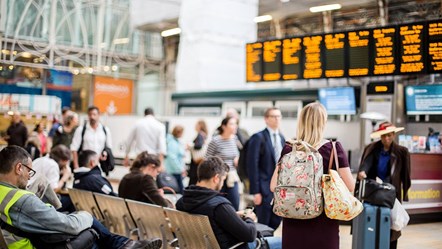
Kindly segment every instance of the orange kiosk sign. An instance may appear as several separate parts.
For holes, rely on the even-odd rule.
[[[132,110],[133,81],[126,79],[118,79],[110,77],[95,76],[94,83],[94,105],[98,107],[101,112],[106,112],[111,115],[118,114],[130,114]]]

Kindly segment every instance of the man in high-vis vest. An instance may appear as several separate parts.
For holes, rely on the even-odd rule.
[[[122,249],[135,248],[160,249],[163,242],[159,239],[136,241],[117,235],[111,233],[87,212],[81,211],[74,214],[65,214],[58,212],[51,206],[44,203],[33,193],[25,190],[29,179],[36,173],[32,168],[32,161],[29,154],[23,149],[17,146],[9,146],[0,151],[0,222],[7,245],[9,249],[31,249],[35,248],[28,238],[20,237],[6,230],[8,226],[22,231],[28,234],[39,235],[59,233],[73,235],[77,235],[85,229],[92,228],[98,233],[99,237],[96,241],[97,248],[109,248]]]

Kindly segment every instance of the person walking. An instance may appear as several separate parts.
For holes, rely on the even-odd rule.
[[[183,182],[183,178],[186,174],[184,158],[185,156],[185,150],[184,146],[180,143],[179,138],[181,138],[183,134],[184,128],[178,125],[173,128],[172,133],[167,135],[167,156],[165,160],[166,172],[173,175],[176,180],[178,184],[179,190],[179,194],[182,194],[184,189]]]
[[[76,129],[78,125],[78,114],[74,112],[70,111],[69,111],[64,115],[66,115],[64,119],[64,123],[57,128],[54,133],[53,140],[53,146],[58,146],[56,145],[62,144],[68,147],[69,148],[72,142],[75,132]]]
[[[396,133],[405,129],[402,127],[397,127],[389,122],[384,122],[380,124],[378,129],[371,134],[371,138],[376,139],[380,138],[380,140],[372,143],[365,147],[358,173],[358,179],[368,178],[371,179],[375,179],[378,177],[384,182],[391,183],[396,188],[396,197],[400,202],[404,201],[408,201],[408,191],[411,185],[410,170],[410,155],[407,148],[399,145],[395,142]],[[391,230],[390,249],[397,249],[397,241],[401,234],[400,231]]]
[[[299,248],[316,248],[339,249],[339,221],[330,219],[326,215],[324,211],[317,217],[312,219],[297,219],[283,218],[282,239],[282,249],[289,249],[294,247]],[[297,140],[306,142],[318,150],[323,159],[323,173],[328,173],[328,166],[332,149],[332,142],[323,139],[323,135],[327,120],[327,113],[325,107],[318,102],[314,102],[307,105],[303,108],[298,118],[297,135]],[[349,163],[342,145],[336,141],[336,147],[339,166],[338,172],[350,192],[353,191],[355,183],[349,167]],[[275,189],[277,184],[278,170],[281,166],[279,162],[273,174],[270,186],[272,193]],[[286,142],[281,154],[281,158],[292,151],[292,146]],[[332,168],[336,171],[336,166],[334,162]]]
[[[207,151],[205,157],[215,156],[219,156],[229,167],[229,172],[226,179],[221,192],[226,194],[226,198],[231,202],[236,211],[239,209],[239,177],[236,168],[238,164],[239,155],[239,151],[237,145],[239,141],[238,140],[236,134],[238,125],[238,122],[236,118],[229,116],[222,120],[221,124],[217,129],[219,134],[213,137],[211,141],[208,145]]]
[[[158,155],[162,165],[164,158],[167,152],[166,143],[166,129],[164,124],[157,120],[154,116],[154,110],[150,107],[145,109],[144,113],[145,117],[137,122],[134,127],[131,131],[126,141],[126,155],[124,161],[125,166],[130,166],[129,158],[129,154],[131,150],[132,144],[135,143],[135,153],[137,154],[147,150],[151,154]]]
[[[21,147],[24,148],[26,143],[28,139],[28,131],[26,127],[21,118],[21,114],[18,112],[14,112],[11,123],[6,132],[6,136],[3,138],[7,141],[8,145],[16,145]]]
[[[285,138],[280,132],[279,128],[282,116],[281,111],[277,108],[273,107],[266,110],[264,116],[264,120],[267,127],[263,130],[255,134],[249,139],[248,143],[245,163],[247,164],[247,170],[250,183],[250,194],[254,195],[254,200],[255,210],[259,222],[267,225],[275,229],[280,225],[281,218],[273,213],[271,203],[273,198],[273,194],[270,190],[270,182],[278,160],[285,142]]]
[[[189,185],[193,185],[197,183],[197,169],[199,164],[204,158],[207,148],[207,138],[208,134],[207,125],[205,121],[204,120],[200,120],[196,123],[195,128],[197,135],[196,137],[193,141],[193,146],[191,149],[191,161],[188,174],[189,176]]]
[[[98,107],[94,106],[88,107],[88,121],[85,122],[83,126],[78,127],[75,131],[73,139],[70,148],[72,152],[73,156],[73,165],[74,169],[79,168],[78,155],[80,151],[87,150],[91,150],[97,153],[100,157],[101,162],[107,160],[107,154],[103,151],[105,147],[112,148],[112,144],[111,133],[108,127],[103,126],[100,122],[100,113]]]

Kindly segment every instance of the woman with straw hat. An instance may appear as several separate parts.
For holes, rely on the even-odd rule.
[[[411,185],[410,172],[410,155],[407,148],[399,145],[394,141],[396,133],[405,129],[402,127],[397,127],[388,121],[380,124],[378,129],[371,134],[371,138],[375,139],[379,138],[381,139],[370,144],[364,149],[358,175],[359,179],[367,178],[372,179],[379,177],[382,181],[390,183],[394,185],[396,189],[396,197],[400,202],[404,201],[408,201],[408,191]],[[391,238],[390,249],[394,249],[397,248],[397,240],[400,236],[400,232],[393,231]]]

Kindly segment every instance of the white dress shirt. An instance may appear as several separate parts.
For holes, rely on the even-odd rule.
[[[135,142],[135,153],[137,154],[147,150],[149,153],[158,155],[159,154],[167,155],[166,140],[166,136],[165,125],[159,121],[152,115],[147,115],[136,123],[134,128],[131,131],[129,136],[126,141],[126,151],[127,155],[130,152],[132,144]]]
[[[112,143],[110,130],[106,127],[105,127],[107,135],[104,133],[103,126],[100,122],[95,130],[91,127],[88,121],[86,125],[86,130],[83,139],[83,145],[82,150],[90,150],[95,151],[99,156],[105,147],[105,142],[107,147],[112,148]],[[77,127],[70,148],[73,151],[78,151],[81,143],[81,138],[84,125]]]

